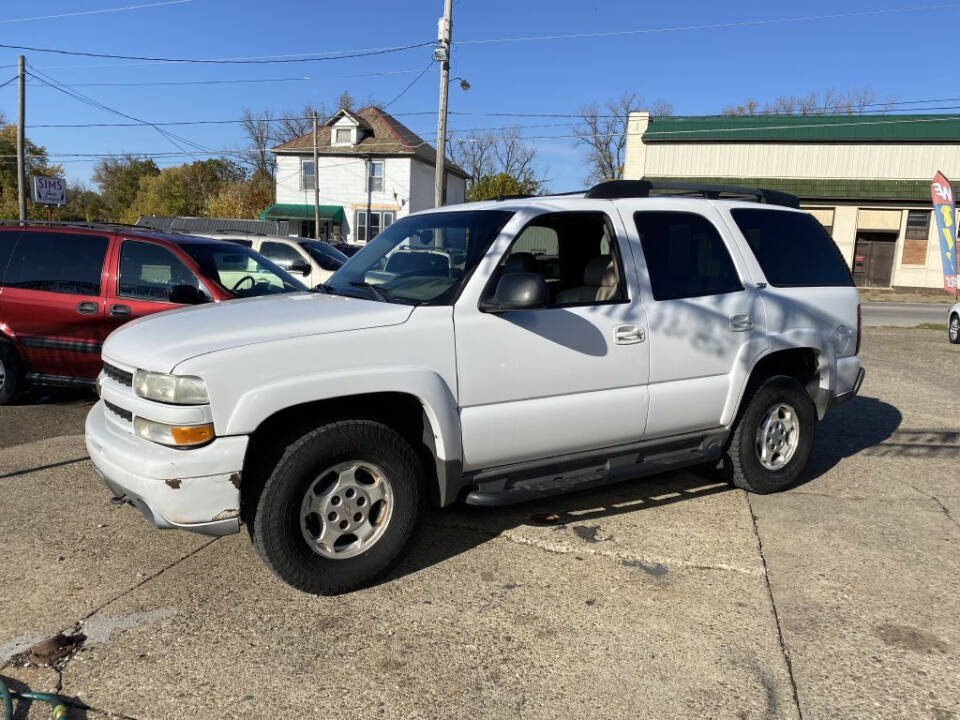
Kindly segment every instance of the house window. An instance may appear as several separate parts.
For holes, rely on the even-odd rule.
[[[368,190],[372,192],[381,192],[383,189],[383,181],[384,165],[383,161],[372,161],[368,163]]]
[[[339,145],[348,144],[352,144],[351,133],[351,128],[335,128],[335,143]]]
[[[394,221],[395,215],[393,211],[381,212],[383,211],[372,211],[370,214],[370,220],[369,224],[370,232],[368,239],[367,232],[367,213],[364,211],[356,211],[356,238],[357,242],[365,243],[377,236],[381,230],[390,226]]]
[[[908,210],[906,230],[906,238],[913,239],[927,239],[929,232],[930,216],[930,212],[925,210]]]
[[[301,181],[301,190],[311,190],[315,189],[316,175],[315,167],[313,161],[302,160]]]
[[[908,210],[902,257],[902,265],[925,265],[926,261],[929,230],[931,217],[931,212],[924,210]]]

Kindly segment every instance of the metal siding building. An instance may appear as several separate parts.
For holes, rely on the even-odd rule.
[[[930,182],[937,171],[960,180],[960,116],[929,115],[757,116],[651,118],[648,112],[633,112],[629,116],[624,175],[628,179],[667,179],[761,186],[797,194],[803,206],[827,227],[852,268],[858,284],[883,287],[942,288],[943,284],[938,237],[931,216]]]

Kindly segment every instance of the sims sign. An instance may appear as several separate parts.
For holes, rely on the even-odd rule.
[[[54,177],[32,176],[31,181],[32,200],[35,204],[54,205],[64,205],[66,202],[66,182],[64,178]]]

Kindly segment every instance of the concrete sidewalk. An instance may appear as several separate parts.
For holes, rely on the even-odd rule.
[[[110,506],[86,459],[79,437],[57,437],[0,450],[0,554],[0,675],[74,698],[75,717],[279,717],[312,714],[333,718],[542,717],[599,718],[960,718],[959,493],[952,480],[960,453],[960,400],[954,378],[958,350],[932,331],[878,329],[865,332],[863,360],[869,372],[860,398],[838,409],[819,427],[814,462],[806,482],[788,493],[752,497],[694,473],[672,474],[510,508],[432,511],[406,563],[377,587],[335,598],[305,596],[282,585],[257,560],[245,534],[219,539],[149,529],[131,508]],[[7,659],[32,641],[66,630],[88,634],[84,648],[57,670],[19,667]],[[32,707],[29,717],[47,717],[46,708]],[[545,525],[540,514],[558,516]]]

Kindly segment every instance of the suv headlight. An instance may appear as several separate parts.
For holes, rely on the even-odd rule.
[[[163,403],[183,405],[192,405],[209,404],[209,399],[205,383],[201,378],[193,376],[181,376],[158,373],[142,370],[136,370],[133,381],[133,387],[136,394],[141,397]]]

